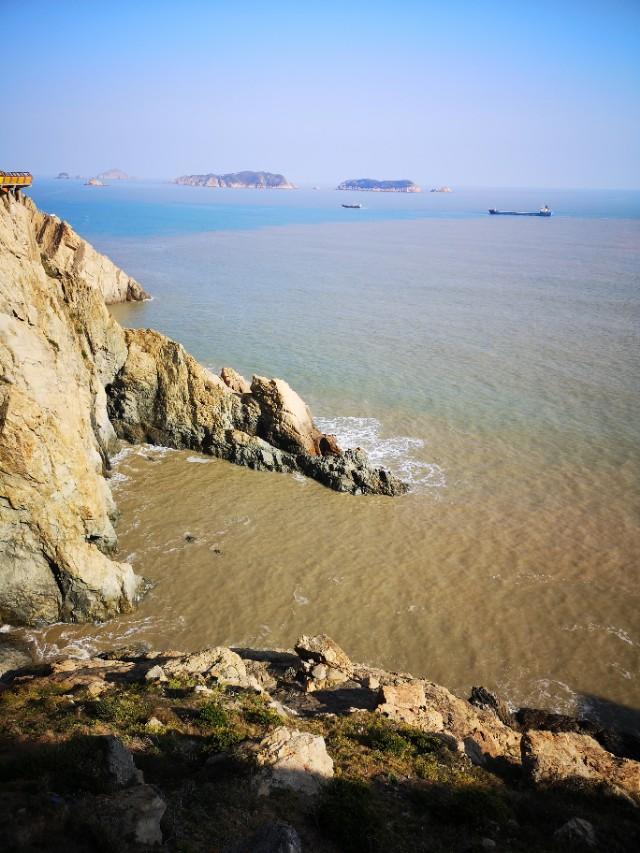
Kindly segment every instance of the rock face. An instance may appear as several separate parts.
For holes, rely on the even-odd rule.
[[[535,783],[553,783],[576,779],[586,780],[603,783],[615,793],[630,795],[640,804],[640,763],[635,761],[615,756],[605,750],[590,736],[569,732],[555,733],[547,731],[529,731],[522,737],[522,764],[525,771]]]
[[[105,303],[148,298],[142,287],[79,237],[68,224],[39,211],[28,198],[5,195],[0,199],[0,620],[16,624],[104,619],[132,608],[142,588],[130,565],[110,559],[117,543],[113,525],[116,510],[106,477],[117,437],[197,450],[257,469],[302,473],[342,492],[395,495],[407,488],[384,469],[373,468],[360,450],[341,452],[334,437],[320,433],[302,399],[283,380],[254,377],[250,384],[229,367],[221,378],[202,368],[180,345],[155,332],[144,330],[124,331],[110,315]]]
[[[203,368],[177,343],[153,330],[125,330],[128,355],[124,364],[108,389],[110,419],[118,436],[132,442],[146,442],[199,451],[257,469],[285,472],[299,471],[338,491],[395,495],[404,493],[407,487],[385,470],[370,467],[364,452],[355,450],[341,452],[334,437],[322,433],[315,427],[308,409],[299,396],[282,380],[254,376],[248,393],[236,392],[249,384],[238,374],[225,368],[225,381]]]
[[[68,225],[39,212],[29,199],[4,196],[0,202],[0,501],[0,619],[14,623],[104,618],[132,607],[141,584],[128,564],[112,561],[107,555],[117,543],[113,526],[115,507],[104,474],[116,437],[107,415],[105,388],[127,358],[124,333],[110,316],[104,301],[124,292],[130,293],[139,286],[81,241]]]
[[[343,182],[335,189],[340,190],[353,190],[379,192],[395,192],[416,193],[422,191],[420,187],[410,180],[379,180],[364,178],[362,179],[350,179]]]
[[[198,175],[187,175],[176,178],[174,183],[184,185],[209,187],[214,188],[244,188],[267,189],[292,189],[296,188],[283,175],[267,172],[242,171],[237,173],[230,173],[219,175],[211,173]]]
[[[136,281],[120,269],[106,256],[97,252],[92,246],[80,237],[68,224],[54,216],[40,212],[27,198],[23,202],[27,209],[31,211],[32,224],[39,249],[54,275],[65,273],[100,291],[107,304],[129,301],[142,301],[150,297]]]

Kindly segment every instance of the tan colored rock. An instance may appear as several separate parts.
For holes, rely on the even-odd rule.
[[[29,199],[24,199],[24,205],[31,211],[33,224],[37,243],[51,268],[59,272],[63,272],[95,288],[101,293],[106,304],[128,301],[140,301],[149,298],[138,282],[121,270],[106,256],[98,252],[72,229],[70,225],[54,216],[39,211]]]
[[[383,703],[400,708],[422,708],[426,707],[426,697],[423,683],[416,681],[402,683],[395,685],[387,685],[382,688],[382,697]]]
[[[236,392],[242,394],[250,393],[251,389],[250,383],[240,374],[231,367],[223,367],[220,373],[220,377],[227,387]]]
[[[445,732],[464,744],[465,752],[474,763],[482,765],[495,758],[503,758],[514,764],[520,764],[520,734],[504,724],[491,712],[476,708],[466,701],[457,697],[445,688],[432,682],[403,678],[392,684],[385,684],[381,690],[381,700],[376,711],[393,720],[406,723],[428,732]]]
[[[525,733],[522,738],[522,765],[525,772],[536,783],[553,783],[576,779],[584,779],[599,783],[603,783],[616,793],[631,796],[640,804],[640,762],[618,757],[608,752],[590,736],[571,732],[555,732],[531,730]]]
[[[254,376],[251,385],[251,392],[259,403],[262,417],[261,436],[272,444],[291,452],[296,452],[301,449],[310,456],[324,455],[341,452],[335,442],[335,437],[328,437],[321,433],[314,424],[308,407],[295,391],[283,380]]]
[[[341,647],[325,634],[320,634],[315,636],[302,635],[296,643],[295,650],[302,660],[308,662],[322,664],[331,669],[340,671],[349,677],[353,672],[353,665],[350,659]],[[330,677],[329,672],[326,677]]]
[[[166,663],[163,668],[166,675],[186,676],[193,675],[200,675],[206,678],[216,679],[217,683],[254,689],[258,691],[262,689],[256,678],[248,673],[244,662],[238,654],[225,647],[215,647],[172,660]]]
[[[258,793],[262,795],[269,794],[273,789],[286,788],[308,795],[315,795],[324,783],[333,777],[333,762],[326,749],[324,737],[295,730],[282,725],[269,734],[261,741],[256,757],[257,762],[263,769],[260,779]]]
[[[91,254],[67,225],[55,238],[49,218],[39,212],[30,200],[4,195],[0,204],[0,496],[0,620],[19,623],[68,619],[101,619],[132,608],[141,583],[128,564],[110,560],[107,554],[115,548],[116,539],[112,521],[116,511],[104,473],[116,437],[107,416],[105,387],[126,360],[125,337],[105,307],[105,291],[115,295],[115,284],[106,268],[90,282],[80,277],[78,268],[87,270]],[[83,262],[75,255],[85,252]]]

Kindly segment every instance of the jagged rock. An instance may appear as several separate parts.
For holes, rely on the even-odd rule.
[[[270,733],[261,741],[256,757],[257,764],[263,768],[259,778],[258,794],[267,796],[273,789],[286,788],[308,795],[316,794],[324,782],[333,777],[333,761],[327,752],[325,742],[322,736],[290,729],[282,725]]]
[[[226,386],[238,393],[243,394],[247,394],[251,392],[251,385],[245,378],[231,367],[223,367],[220,373],[220,377]]]
[[[629,759],[619,758],[606,751],[591,736],[568,732],[555,733],[546,731],[529,731],[523,735],[521,745],[523,770],[536,783],[550,784],[575,779],[582,779],[604,784],[615,793],[632,796],[640,805],[640,763]]]
[[[108,559],[117,541],[112,523],[116,511],[104,473],[108,467],[108,454],[115,446],[115,435],[107,415],[105,388],[127,358],[124,334],[105,306],[105,299],[122,294],[123,275],[65,225],[39,212],[29,199],[3,195],[0,206],[0,619],[14,624],[64,620],[101,619],[132,608],[141,585],[128,564]]]
[[[223,848],[223,853],[302,853],[302,844],[299,836],[295,828],[288,824],[281,822],[263,824],[248,838],[239,842]]]
[[[511,725],[513,717],[506,702],[499,700],[497,696],[482,686],[477,687],[473,686],[468,702],[476,707],[485,710],[493,712],[506,725]]]
[[[99,290],[107,304],[129,301],[140,301],[150,298],[139,283],[122,271],[106,256],[98,252],[72,229],[70,225],[54,216],[38,211],[32,206],[34,214],[33,219],[37,244],[51,268],[70,275]],[[31,204],[29,200],[24,199],[25,206]]]
[[[84,807],[92,812],[92,817],[107,828],[110,836],[119,839],[122,849],[131,844],[152,846],[161,844],[163,839],[160,823],[166,809],[166,804],[153,787],[145,784],[140,784],[109,795],[95,797]]]
[[[342,648],[324,633],[316,636],[301,635],[295,646],[295,651],[303,661],[322,664],[330,670],[338,670],[349,676],[353,673],[353,664]]]
[[[554,833],[554,837],[557,841],[568,843],[571,847],[580,846],[584,848],[597,848],[598,844],[594,826],[588,821],[581,818],[573,818],[568,821]]]
[[[283,380],[254,377],[250,393],[240,395],[198,364],[179,344],[154,331],[137,329],[125,331],[128,356],[121,370],[108,388],[109,416],[118,436],[134,443],[144,442],[195,450],[253,468],[283,472],[300,472],[338,491],[395,495],[405,493],[406,486],[384,469],[373,468],[362,451],[351,450],[341,453],[333,437],[322,434],[314,425],[307,407],[300,398]]]

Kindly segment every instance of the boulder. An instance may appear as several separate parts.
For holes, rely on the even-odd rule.
[[[295,644],[295,651],[303,661],[320,664],[331,670],[337,670],[349,676],[353,673],[353,664],[341,647],[325,634],[320,634],[315,636],[302,635]],[[329,677],[328,672],[324,677]]]
[[[561,843],[567,843],[572,847],[588,848],[595,849],[598,845],[596,834],[593,825],[587,820],[580,818],[573,818],[568,821],[554,833],[554,839]]]
[[[118,838],[122,849],[126,849],[131,845],[153,846],[162,844],[163,838],[160,823],[166,809],[166,804],[153,787],[145,784],[140,784],[117,792],[113,794],[96,797],[84,806],[91,811],[93,820],[104,826],[110,837]]]
[[[223,853],[302,853],[302,844],[296,829],[283,821],[265,823],[261,826],[248,838],[223,848]]]
[[[614,793],[630,796],[640,804],[640,762],[615,756],[604,749],[591,736],[570,732],[529,731],[523,735],[521,744],[523,769],[531,780],[539,784],[552,784],[578,779],[604,784]]]
[[[125,787],[134,783],[141,783],[143,779],[142,773],[136,767],[131,753],[117,736],[109,735],[101,739],[105,772],[108,778],[115,787]]]
[[[325,742],[322,736],[296,730],[281,726],[270,733],[261,741],[255,758],[262,771],[259,775],[258,794],[267,796],[273,789],[286,788],[305,795],[315,795],[320,789],[322,784],[333,777],[333,761],[327,752]]]

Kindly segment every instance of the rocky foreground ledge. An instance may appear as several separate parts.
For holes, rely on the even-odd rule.
[[[640,756],[638,741],[575,719],[526,710],[511,712],[484,688],[474,688],[470,702],[427,680],[355,664],[334,641],[323,635],[300,638],[294,651],[264,651],[218,647],[191,654],[122,649],[87,660],[67,659],[6,672],[0,681],[0,834],[5,849],[85,851],[221,851],[225,853],[376,853],[420,851],[634,851],[640,848]]]
[[[340,450],[334,438],[318,431],[302,399],[283,380],[254,377],[250,384],[228,367],[219,378],[203,368],[177,343],[151,330],[123,330],[110,314],[106,304],[149,298],[141,286],[77,235],[68,224],[38,210],[30,199],[6,194],[0,200],[0,620],[16,624],[104,619],[134,607],[143,585],[129,564],[112,559],[117,545],[114,523],[117,513],[108,482],[110,459],[121,438],[201,451],[253,468],[302,473],[334,489],[355,494],[399,495],[407,487],[385,470],[371,466],[362,450]]]

